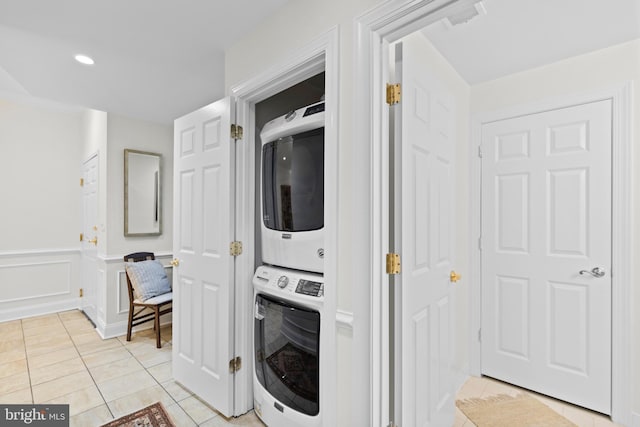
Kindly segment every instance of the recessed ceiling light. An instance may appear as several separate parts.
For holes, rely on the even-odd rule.
[[[75,56],[75,60],[82,64],[87,65],[92,65],[96,62],[90,57],[85,55],[79,54]]]

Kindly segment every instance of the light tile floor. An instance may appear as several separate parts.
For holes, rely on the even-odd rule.
[[[19,403],[70,403],[71,426],[84,427],[96,427],[158,401],[162,402],[178,427],[198,426],[215,427],[238,425],[264,427],[253,412],[235,419],[227,419],[202,402],[173,380],[171,370],[172,333],[170,326],[162,329],[162,349],[156,349],[154,332],[149,329],[134,334],[132,341],[127,342],[124,336],[105,340],[101,339],[83,313],[77,310],[0,323],[0,402],[4,404]]]
[[[0,402],[4,404],[17,403],[70,403],[71,426],[84,427],[95,427],[158,401],[162,402],[178,427],[201,426],[210,427],[239,426],[265,427],[253,412],[235,419],[227,419],[205,404],[173,380],[171,370],[172,335],[170,326],[162,329],[162,349],[155,348],[155,338],[151,329],[135,333],[129,343],[122,337],[102,340],[81,312],[75,310],[60,313],[0,323]],[[581,427],[595,427],[616,426],[608,417],[543,396],[532,394],[544,403]],[[469,378],[458,393],[457,399],[482,398],[499,394],[518,394],[524,390],[489,378]],[[473,427],[473,423],[456,408],[455,427]]]

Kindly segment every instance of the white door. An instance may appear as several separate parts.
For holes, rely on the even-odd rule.
[[[81,307],[85,314],[96,324],[97,320],[97,289],[98,277],[97,266],[98,222],[98,157],[96,154],[82,165],[82,187],[83,219],[81,245],[81,253],[82,261],[81,265],[82,279],[81,286],[82,290]]]
[[[551,396],[604,413],[610,414],[611,386],[611,158],[612,109],[610,101],[601,101],[485,124],[482,130],[482,373]],[[594,268],[599,268],[602,274],[592,275]]]
[[[412,37],[405,40],[398,48],[396,72],[402,83],[402,102],[394,107],[396,135],[395,140],[395,201],[396,211],[395,242],[402,259],[401,272],[395,281],[397,318],[396,346],[401,352],[399,358],[400,387],[394,422],[405,427],[453,425],[455,392],[453,388],[452,364],[453,352],[453,287],[450,276],[453,264],[454,170],[455,137],[454,132],[454,102],[446,88],[430,74],[429,63],[423,56],[420,37]]]
[[[174,269],[173,292],[173,377],[227,417],[233,415],[233,376],[230,372],[230,361],[233,357],[234,345],[233,301],[234,287],[234,261],[229,249],[234,237],[234,141],[230,136],[232,107],[230,98],[225,98],[176,120],[174,127],[174,256],[180,263]]]

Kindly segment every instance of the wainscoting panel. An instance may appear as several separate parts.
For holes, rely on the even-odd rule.
[[[48,297],[60,295],[69,295],[71,292],[71,276],[72,266],[69,260],[62,261],[34,262],[27,263],[4,265],[0,266],[0,283],[4,284],[3,291],[0,295],[0,303],[14,302]]]
[[[79,304],[79,286],[80,254],[79,250],[63,249],[39,250],[38,251],[7,253],[0,254],[0,285],[2,290],[0,294],[0,322],[78,308]]]

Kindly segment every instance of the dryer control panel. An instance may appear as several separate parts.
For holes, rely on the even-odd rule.
[[[262,290],[266,290],[270,292],[285,295],[295,295],[322,298],[324,294],[324,284],[323,275],[295,270],[279,268],[268,266],[259,266],[256,271],[253,280],[254,285]]]

